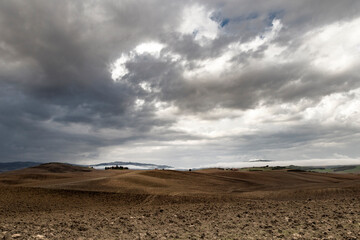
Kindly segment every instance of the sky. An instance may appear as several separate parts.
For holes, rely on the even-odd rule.
[[[221,0],[173,1],[158,0],[120,1],[103,0],[77,1],[13,0],[0,2],[0,162],[25,161],[50,162],[54,161],[87,164],[116,161],[127,161],[170,165],[175,167],[242,166],[255,164],[257,160],[271,159],[280,164],[315,165],[360,163],[360,0],[307,0],[295,1],[273,0]]]

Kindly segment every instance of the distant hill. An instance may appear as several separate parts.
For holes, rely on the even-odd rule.
[[[165,165],[161,165],[145,163],[129,162],[122,162],[118,161],[116,162],[112,162],[104,163],[89,165],[81,165],[71,164],[72,166],[85,167],[93,167],[97,169],[105,169],[105,167],[116,166],[116,165],[121,166],[127,167],[130,169],[165,169],[172,168],[171,166]],[[46,164],[39,162],[6,162],[4,163],[0,163],[0,172],[12,171],[15,170],[32,167],[38,166],[43,168],[47,166]],[[53,165],[55,164],[56,166],[56,163],[52,163]]]
[[[31,167],[36,166],[41,164],[43,163],[37,162],[9,162],[1,163],[0,161],[0,172],[10,171],[19,169]]]
[[[263,171],[280,170],[282,169],[291,172],[309,172],[328,173],[353,173],[360,174],[360,165],[347,165],[325,166],[320,166],[322,167],[314,166],[297,166],[293,165],[287,166],[270,166],[266,165],[268,166],[258,167],[254,167],[240,168],[237,170],[244,171]]]
[[[31,169],[35,169],[40,170],[47,172],[56,173],[77,172],[89,172],[94,170],[88,167],[84,167],[70,164],[64,163],[52,162],[54,163],[47,163],[31,167]]]
[[[296,169],[307,171],[329,173],[360,173],[360,165],[335,165],[337,166],[332,166],[314,167],[306,167],[294,166],[290,166],[291,168]]]

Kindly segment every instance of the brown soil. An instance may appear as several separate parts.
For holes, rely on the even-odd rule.
[[[303,172],[289,172],[285,170],[252,172],[227,171],[214,169],[187,172],[156,170],[149,171],[117,170],[102,171],[59,164],[52,164],[0,174],[0,239],[356,239],[360,238],[360,175],[326,174]]]

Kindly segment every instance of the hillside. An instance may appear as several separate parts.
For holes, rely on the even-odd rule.
[[[307,172],[302,170],[276,169],[236,170],[206,169],[195,171],[151,170],[99,170],[57,163],[51,163],[0,174],[0,239],[165,239],[236,239],[240,236],[244,239],[323,239],[325,235],[330,239],[359,239],[360,225],[356,224],[360,221],[360,175]]]
[[[220,194],[230,196],[238,196],[247,195],[259,196],[274,191],[278,192],[303,189],[304,190],[337,188],[342,187],[348,187],[354,184],[360,183],[360,176],[352,174],[338,174],[292,171],[288,169],[272,170],[238,171],[215,169],[206,169],[195,171],[151,170],[107,170],[105,171],[59,163],[50,163],[24,169],[0,174],[0,183],[18,186],[27,186],[60,189],[68,189],[92,191],[134,193],[162,195],[215,195]]]

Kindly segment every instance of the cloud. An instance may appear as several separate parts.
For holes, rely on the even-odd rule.
[[[59,161],[92,163],[96,162],[130,160],[189,167],[213,164],[220,162],[237,162],[257,158],[284,160],[330,159],[359,158],[358,146],[360,97],[358,32],[360,3],[354,0],[341,1],[287,2],[275,0],[260,3],[248,0],[236,1],[116,1],[64,2],[55,8],[52,2],[34,0],[0,2],[0,131],[1,135],[0,161]]]
[[[198,42],[202,46],[217,38],[219,30],[219,24],[214,19],[212,15],[212,11],[208,9],[201,5],[197,5],[186,6],[183,11],[182,15],[181,24],[177,30],[180,34],[193,36],[194,40]]]

